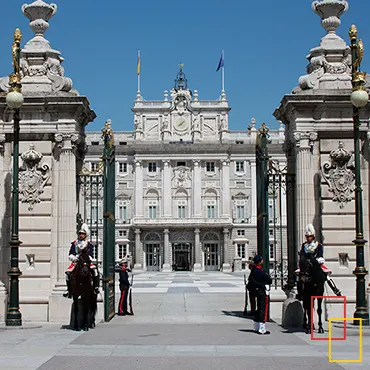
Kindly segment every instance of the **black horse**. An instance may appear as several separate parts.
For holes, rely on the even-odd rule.
[[[97,310],[97,296],[94,292],[92,281],[92,275],[90,269],[90,258],[86,249],[80,255],[75,267],[71,274],[71,280],[72,294],[74,307],[73,330],[80,330],[78,316],[79,318],[79,298],[80,296],[83,309],[82,316],[82,329],[85,331],[95,327],[95,317]]]
[[[307,334],[311,333],[311,315],[313,311],[315,303],[312,299],[313,296],[324,296],[324,291],[325,283],[327,279],[326,273],[322,269],[316,258],[301,254],[299,263],[300,271],[300,284],[298,285],[301,291],[298,292],[303,301],[304,315],[303,327],[306,331]],[[322,326],[322,298],[317,298],[318,329],[318,333],[323,334],[324,330]],[[313,307],[311,309],[311,301],[312,301]]]

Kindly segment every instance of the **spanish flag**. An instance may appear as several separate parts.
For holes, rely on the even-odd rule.
[[[140,75],[141,66],[140,57],[140,51],[138,51],[138,55],[137,68],[137,75]]]

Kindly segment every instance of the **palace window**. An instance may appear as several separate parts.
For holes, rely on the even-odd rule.
[[[215,162],[207,162],[206,165],[206,171],[209,172],[215,172]]]
[[[91,168],[90,166],[91,170],[92,171],[96,171],[98,168],[98,164],[99,166],[98,162],[91,162]]]
[[[237,252],[239,257],[244,259],[245,257],[246,259],[246,249],[245,244],[237,244]]]
[[[119,173],[127,173],[127,163],[123,162],[120,162],[119,165]]]
[[[148,171],[152,173],[155,173],[157,170],[157,163],[155,162],[149,162],[148,165]]]
[[[120,230],[118,231],[119,237],[126,237],[127,235],[127,230]]]
[[[127,206],[125,205],[120,205],[118,211],[118,219],[121,220],[126,220],[127,218]]]
[[[91,233],[91,238],[96,238],[97,236],[97,230],[92,230]]]
[[[177,166],[180,167],[185,167],[186,166],[186,162],[177,162]]]
[[[244,171],[244,162],[242,161],[236,161],[235,164],[235,169],[237,173],[243,173]]]
[[[210,200],[212,201],[207,201],[207,217],[210,218],[215,218],[215,211],[216,205],[215,203],[217,202]]]
[[[245,230],[237,230],[237,235],[240,236],[245,236]]]
[[[157,218],[157,201],[149,201],[149,218],[153,219]]]
[[[120,259],[120,260],[124,258],[127,254],[127,245],[125,244],[119,244],[118,247],[118,259]]]
[[[186,202],[185,200],[178,200],[178,218],[185,218],[186,216],[185,212]]]

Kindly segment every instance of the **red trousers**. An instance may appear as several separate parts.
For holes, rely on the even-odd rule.
[[[121,295],[119,303],[118,312],[118,314],[126,314],[127,312],[127,307],[128,293],[128,289],[123,289],[125,290],[121,290]]]

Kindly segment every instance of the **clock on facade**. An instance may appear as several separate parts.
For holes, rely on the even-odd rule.
[[[189,125],[189,121],[184,117],[177,117],[175,120],[174,124],[174,128],[179,131],[184,131],[188,129]]]

